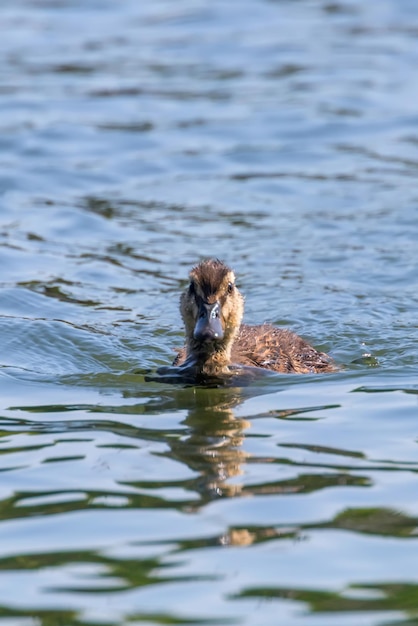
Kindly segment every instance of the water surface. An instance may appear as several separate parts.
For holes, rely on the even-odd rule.
[[[194,0],[139,2],[18,0],[3,7],[0,46],[0,343],[1,500],[0,531],[0,623],[14,626],[158,624],[333,626],[411,626],[418,621],[417,528],[418,414],[417,320],[418,298],[417,248],[418,84],[416,80],[418,8],[413,1],[243,0],[240,4]],[[235,268],[249,323],[271,322],[294,329],[341,364],[341,371],[328,376],[265,376],[248,386],[204,388],[149,381],[148,374],[170,363],[183,339],[177,301],[191,265],[209,255],[221,258]]]

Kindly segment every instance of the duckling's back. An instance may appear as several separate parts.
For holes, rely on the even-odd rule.
[[[307,373],[336,371],[336,368],[329,356],[316,350],[298,335],[286,329],[281,329],[269,324],[257,326],[242,325],[238,336],[233,345],[232,350],[231,363],[247,365],[263,368],[282,373]]]

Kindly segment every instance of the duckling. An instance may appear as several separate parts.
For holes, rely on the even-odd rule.
[[[269,324],[251,326],[242,324],[244,309],[244,299],[235,284],[235,276],[233,271],[219,259],[210,259],[197,264],[190,272],[190,284],[180,297],[180,311],[185,327],[185,347],[179,351],[172,365],[193,369],[198,375],[217,376],[230,373],[233,366],[248,366],[283,373],[307,373],[336,371],[336,367],[329,356],[316,350],[298,335],[286,329],[281,329]]]

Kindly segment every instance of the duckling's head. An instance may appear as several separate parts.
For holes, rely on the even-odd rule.
[[[180,305],[181,314],[185,325],[186,337],[187,356],[197,361],[204,362],[211,359],[221,366],[229,363],[233,341],[238,334],[243,315],[244,303],[242,296],[235,285],[235,276],[233,271],[222,262],[216,259],[202,261],[190,271],[190,282],[188,288],[181,296]]]

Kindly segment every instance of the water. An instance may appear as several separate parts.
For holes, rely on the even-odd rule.
[[[218,1],[16,0],[1,7],[0,68],[0,278],[1,412],[0,623],[8,626],[160,624],[332,626],[411,626],[418,623],[417,525],[418,415],[417,317],[418,301],[417,247],[418,87],[418,6],[411,1],[244,0],[237,4]],[[233,265],[246,302],[247,323],[273,322],[296,330],[343,366],[334,375],[264,377],[245,387],[204,389],[146,381],[145,374],[170,363],[183,338],[177,300],[192,264],[213,255]]]

